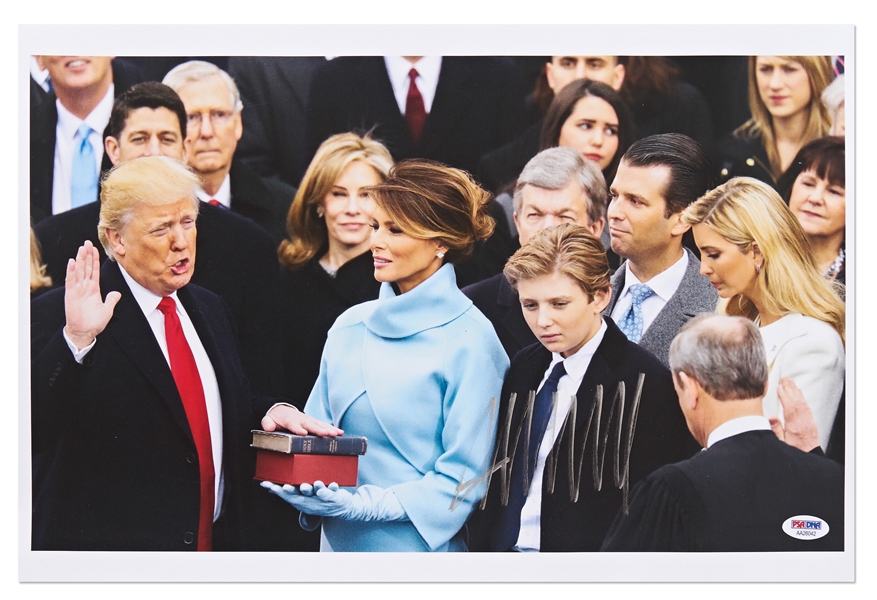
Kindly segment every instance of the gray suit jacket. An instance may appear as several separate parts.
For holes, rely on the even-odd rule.
[[[673,339],[683,325],[697,314],[715,311],[718,300],[718,294],[706,277],[699,274],[700,262],[689,249],[684,248],[689,258],[687,269],[678,289],[645,332],[638,344],[653,353],[664,365],[669,367],[669,348]],[[624,288],[626,268],[623,263],[611,278],[612,290],[609,306],[603,311],[604,315],[610,317],[618,298],[619,292]]]

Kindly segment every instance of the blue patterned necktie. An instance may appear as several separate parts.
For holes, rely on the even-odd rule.
[[[538,456],[539,447],[545,435],[553,404],[553,397],[557,390],[559,380],[566,374],[564,363],[561,359],[553,368],[549,376],[535,398],[529,444],[525,455],[522,447],[525,434],[523,430],[515,453],[510,482],[508,506],[502,508],[495,527],[492,542],[494,551],[504,551],[510,549],[517,541],[520,531],[520,515],[529,490],[524,490],[524,469],[527,469],[527,485],[531,485]]]
[[[89,139],[91,127],[84,122],[78,129],[74,138],[74,148],[72,166],[71,191],[71,206],[74,208],[97,200],[98,188],[98,175],[94,149]]]
[[[635,284],[629,288],[632,298],[631,306],[624,314],[618,324],[619,328],[628,338],[632,342],[638,343],[642,336],[643,330],[643,325],[642,302],[649,297],[654,294],[653,290],[645,284]]]

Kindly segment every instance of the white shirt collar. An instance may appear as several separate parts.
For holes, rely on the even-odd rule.
[[[409,72],[412,67],[416,68],[418,73],[416,84],[423,98],[426,112],[430,112],[440,74],[442,58],[441,56],[425,56],[413,64],[401,56],[385,56],[384,60],[391,83],[400,109],[400,113],[404,115],[407,101],[407,93],[410,85]]]
[[[707,442],[707,448],[720,441],[733,436],[750,431],[761,430],[771,430],[770,422],[766,417],[759,415],[749,415],[727,421],[716,428],[709,434]],[[733,403],[733,400],[728,401]]]
[[[59,98],[55,100],[58,113],[58,125],[61,133],[67,139],[72,140],[83,121],[96,133],[102,137],[111,115],[114,98],[114,84],[110,84],[108,91],[100,102],[84,120],[79,119],[63,106]],[[96,154],[103,155],[103,144],[96,148]]]
[[[223,205],[228,208],[230,208],[231,199],[230,184],[230,173],[226,175],[226,176],[216,194],[212,196],[208,195],[204,190],[199,188],[196,192],[198,199],[207,202],[212,199],[216,199]]]
[[[688,254],[683,248],[682,257],[667,269],[655,276],[646,283],[656,296],[662,299],[665,303],[669,301],[675,293],[684,278],[688,265],[689,259]],[[625,284],[619,296],[619,298],[628,293],[629,288],[633,285],[642,283],[633,273],[630,268],[630,261],[625,261]]]
[[[44,90],[48,91],[48,86],[47,82],[49,75],[48,70],[40,68],[35,56],[30,56],[30,73],[33,78]]]
[[[163,298],[155,294],[135,281],[119,263],[119,268],[123,276],[131,291],[132,295],[140,307],[144,315],[148,316],[157,309],[158,305]],[[177,306],[177,311],[180,312],[178,296],[176,291],[169,295],[174,299]]]
[[[589,340],[575,353],[565,359],[558,353],[552,351],[552,360],[546,372],[543,383],[557,363],[563,361],[566,373],[565,377],[569,377],[571,381],[576,382],[575,387],[577,388],[583,378],[586,371],[594,355],[602,340],[607,329],[606,321],[601,319],[601,326],[593,337]]]

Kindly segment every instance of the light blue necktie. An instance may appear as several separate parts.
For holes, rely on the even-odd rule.
[[[71,191],[71,204],[73,208],[96,201],[98,192],[98,175],[94,149],[89,139],[92,128],[84,122],[78,129],[74,138],[74,148],[72,166]]]
[[[653,290],[648,286],[644,284],[635,284],[629,288],[632,298],[631,305],[622,317],[618,324],[619,328],[628,338],[632,342],[638,343],[643,334],[643,317],[641,305],[644,300],[654,294]]]

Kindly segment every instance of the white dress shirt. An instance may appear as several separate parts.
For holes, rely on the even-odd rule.
[[[184,334],[194,356],[201,380],[205,398],[210,433],[215,474],[215,496],[214,521],[220,516],[222,494],[224,487],[224,479],[222,475],[223,440],[222,427],[222,407],[216,375],[208,356],[189,316],[182,306],[175,292],[169,296],[174,299]],[[139,284],[119,265],[120,270],[141,310],[146,318],[170,368],[170,362],[164,325],[164,315],[157,309],[162,297],[154,294]],[[77,362],[82,363],[83,358],[94,346],[97,339],[81,350],[77,350],[64,331],[63,335]]]
[[[230,208],[231,199],[230,184],[230,174],[227,174],[216,194],[212,196],[207,194],[204,190],[199,188],[196,192],[198,199],[208,203],[212,199],[216,199],[219,203],[227,208]]]
[[[544,437],[539,447],[537,460],[527,498],[521,512],[519,536],[513,549],[524,552],[539,551],[541,532],[541,509],[543,472],[548,455],[554,446],[563,424],[572,404],[573,398],[577,393],[592,358],[603,339],[607,327],[604,320],[597,333],[574,354],[565,359],[559,353],[552,353],[552,360],[545,373],[539,386],[540,390],[556,364],[563,360],[566,374],[560,378],[557,389],[558,399],[556,410],[552,412]]]
[[[707,448],[722,440],[745,432],[757,430],[771,430],[770,422],[766,417],[758,415],[752,415],[748,416],[740,417],[725,422],[717,427],[709,434],[707,442]]]
[[[667,269],[645,282],[654,293],[643,301],[641,305],[643,316],[643,335],[660,312],[675,293],[684,278],[689,262],[688,253],[683,250],[682,257]],[[630,269],[630,262],[625,261],[625,284],[619,294],[618,299],[611,315],[614,322],[619,323],[632,304],[632,294],[628,292],[631,286],[642,283],[633,273]]]
[[[83,122],[87,123],[91,128],[89,140],[93,148],[96,165],[96,171],[99,175],[104,152],[103,133],[110,119],[114,98],[114,85],[110,84],[108,91],[100,102],[84,120],[78,118],[65,108],[60,101],[56,99],[58,118],[56,126],[56,138],[53,177],[52,213],[57,214],[72,209],[72,177],[73,157],[76,133]]]
[[[426,113],[430,113],[438,82],[441,68],[442,56],[425,56],[413,64],[401,56],[385,56],[384,59],[389,77],[401,114],[405,115],[407,103],[407,96],[410,85],[409,71],[413,67],[419,72],[415,82],[422,96]]]

